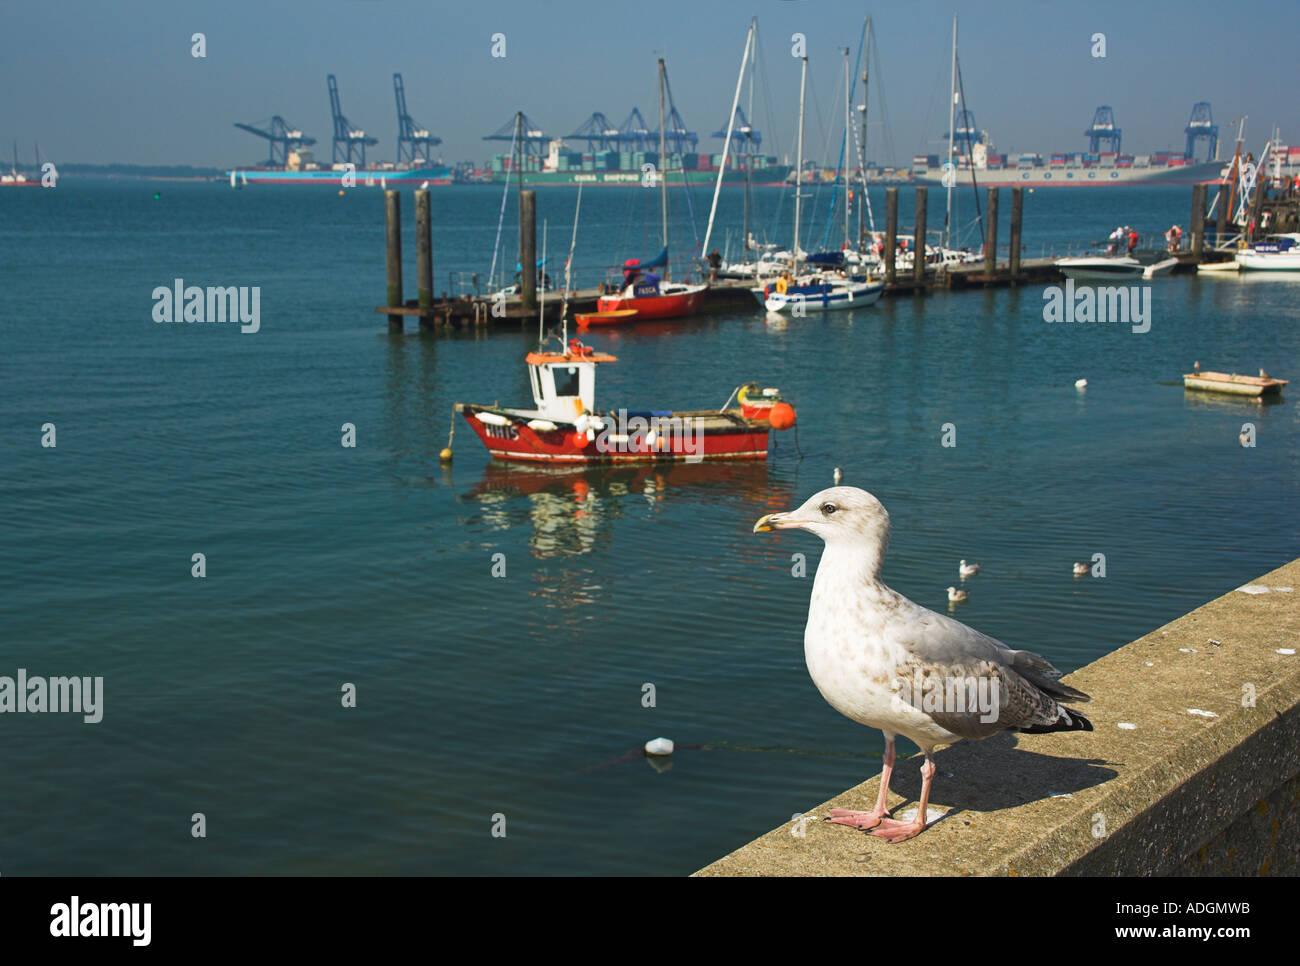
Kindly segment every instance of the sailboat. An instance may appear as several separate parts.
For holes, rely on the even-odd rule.
[[[668,277],[667,182],[662,170],[658,178],[661,190],[661,209],[663,250],[650,260],[629,259],[624,262],[622,283],[618,293],[599,297],[597,305],[600,314],[634,310],[638,319],[658,319],[682,317],[694,313],[703,299],[708,286],[701,284],[672,283]],[[666,134],[664,118],[665,62],[661,57],[658,62],[660,105],[660,163],[664,165],[666,157]],[[664,269],[662,278],[651,270]]]
[[[827,270],[800,274],[800,263],[805,259],[800,247],[801,200],[802,196],[804,122],[808,58],[804,55],[801,59],[800,105],[798,127],[793,256],[793,273],[784,274],[775,282],[750,290],[768,312],[802,314],[806,312],[821,312],[870,305],[879,299],[884,290],[884,283],[853,278]]]
[[[14,145],[14,157],[10,173],[0,176],[0,186],[7,187],[32,186],[39,186],[41,181],[28,178],[25,173],[18,171],[17,148],[17,142],[15,138]]]

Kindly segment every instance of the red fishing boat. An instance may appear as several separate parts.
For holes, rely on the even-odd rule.
[[[597,410],[594,397],[597,367],[617,361],[615,356],[599,352],[575,339],[562,344],[560,351],[535,351],[525,356],[535,401],[532,409],[456,402],[455,407],[492,456],[499,459],[561,464],[766,459],[770,431],[792,428],[797,414],[776,389],[762,389],[753,384],[738,389],[740,407],[690,411]]]

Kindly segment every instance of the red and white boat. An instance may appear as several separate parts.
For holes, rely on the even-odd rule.
[[[665,266],[667,262],[667,247],[659,255],[648,263],[629,258],[624,264],[623,286],[618,294],[601,296],[597,303],[598,313],[604,314],[633,309],[638,319],[652,319],[675,318],[693,314],[702,302],[707,288],[704,284],[673,283],[665,281],[647,269]]]
[[[766,459],[770,430],[786,430],[795,424],[796,412],[777,390],[748,385],[738,390],[739,407],[719,410],[662,411],[597,410],[594,397],[597,367],[617,361],[613,355],[597,352],[575,339],[564,344],[561,351],[535,351],[526,356],[535,407],[519,408],[456,402],[455,407],[495,459],[563,464]]]

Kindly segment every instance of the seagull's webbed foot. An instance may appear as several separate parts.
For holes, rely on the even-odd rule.
[[[831,809],[830,815],[824,820],[829,823],[847,825],[862,831],[869,831],[877,827],[883,820],[887,820],[888,812],[870,811],[858,811],[846,809]]]
[[[886,818],[881,820],[870,832],[870,834],[880,837],[892,844],[896,844],[905,841],[914,837],[924,830],[926,826],[924,822],[914,820],[905,822]]]

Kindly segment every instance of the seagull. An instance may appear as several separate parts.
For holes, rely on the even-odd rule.
[[[833,481],[837,486],[841,483],[842,479],[842,473],[840,467],[835,467],[833,473]]]
[[[1062,706],[1058,700],[1089,702],[1089,696],[1055,680],[1061,674],[1048,661],[1031,652],[1013,649],[953,619],[925,609],[885,585],[880,576],[890,534],[889,514],[877,498],[860,488],[840,486],[821,491],[793,511],[765,515],[754,524],[754,532],[802,528],[822,538],[825,544],[813,587],[804,639],[805,660],[812,680],[826,701],[847,718],[884,732],[885,748],[879,796],[873,811],[832,810],[827,821],[863,830],[896,844],[923,832],[935,767],[933,748],[963,739],[981,739],[1003,731],[1035,733],[1094,730],[1089,720],[1076,710]],[[925,757],[919,806],[911,822],[888,818],[887,798],[895,759],[895,739],[899,733],[919,746]],[[973,709],[963,699],[971,692]]]
[[[1076,576],[1086,576],[1089,572],[1089,568],[1087,564],[1076,562],[1073,565],[1073,574]]]
[[[1084,390],[1087,388],[1088,382],[1086,378],[1079,378],[1074,384],[1076,389],[1080,390]]]
[[[980,569],[980,564],[967,564],[967,560],[961,559],[959,566],[959,575],[963,580],[968,577],[976,575]]]
[[[969,591],[964,589],[959,590],[951,586],[947,588],[948,599],[950,603],[961,603],[966,601],[969,596]]]

